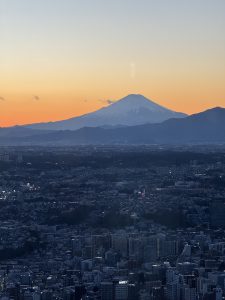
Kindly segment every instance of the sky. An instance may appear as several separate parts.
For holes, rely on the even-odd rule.
[[[0,0],[0,127],[64,119],[90,112],[107,105],[107,100],[117,100],[129,94],[137,93],[142,94],[152,100],[173,110],[185,112],[189,114],[217,106],[225,107],[225,0],[37,0]]]

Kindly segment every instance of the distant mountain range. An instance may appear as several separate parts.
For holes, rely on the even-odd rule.
[[[197,114],[184,117],[173,118],[157,123],[150,123],[132,126],[115,124],[114,126],[85,127],[75,130],[61,130],[33,129],[20,126],[9,128],[0,128],[0,145],[39,145],[54,146],[79,145],[102,144],[169,144],[225,144],[225,108],[216,107]],[[125,101],[126,97],[120,101]],[[156,104],[157,112],[158,114],[158,107]]]
[[[85,127],[105,127],[132,126],[144,124],[149,123],[157,123],[162,122],[171,118],[181,118],[186,116],[184,113],[175,112],[157,104],[152,101],[141,95],[135,94],[131,94],[115,102],[108,106],[91,113],[65,120],[60,121],[27,125],[25,127],[33,129],[50,130],[76,130]]]

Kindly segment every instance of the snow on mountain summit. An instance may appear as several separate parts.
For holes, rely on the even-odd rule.
[[[138,94],[131,94],[127,96],[110,105],[99,110],[98,113],[105,114],[103,113],[110,112],[121,113],[125,112],[134,111],[138,112],[141,109],[147,109],[153,112],[157,112],[162,111],[160,112],[167,111],[171,111],[163,107],[148,99],[142,95]]]

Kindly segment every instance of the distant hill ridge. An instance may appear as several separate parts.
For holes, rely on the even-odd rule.
[[[53,145],[57,146],[76,145],[106,144],[110,145],[121,144],[206,144],[225,144],[225,108],[216,107],[200,113],[191,115],[183,118],[173,118],[160,123],[152,124],[146,124],[133,126],[113,127],[106,128],[98,127],[84,127],[74,131],[68,130],[54,131],[40,130],[36,130],[25,128],[21,131],[21,127],[14,127],[14,129],[11,133],[9,128],[4,129],[0,129],[0,145]]]

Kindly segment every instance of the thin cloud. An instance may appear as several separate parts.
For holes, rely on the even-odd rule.
[[[34,94],[32,99],[36,101],[39,101],[40,99],[40,97],[36,95],[35,96]]]
[[[4,97],[0,96],[0,101],[6,101],[6,99]]]
[[[101,99],[99,101],[105,104],[110,105],[116,102],[116,101],[108,99],[107,100]]]
[[[107,104],[111,105],[112,104],[116,102],[117,101],[111,100],[106,100]]]

